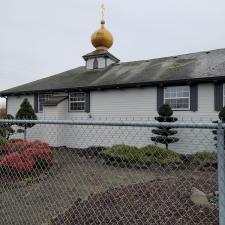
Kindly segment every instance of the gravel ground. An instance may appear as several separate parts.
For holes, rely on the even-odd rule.
[[[193,205],[190,199],[191,188],[196,187],[207,193],[209,193],[216,190],[216,177],[206,173],[198,176],[173,178],[158,180],[132,185],[122,188],[116,188],[103,193],[90,196],[86,201],[76,201],[72,207],[67,212],[60,216],[51,223],[54,225],[99,225],[162,225],[218,225],[218,211],[216,207],[208,208]]]
[[[98,160],[94,158],[90,158],[80,157],[72,151],[68,150],[64,150],[55,152],[54,165],[51,170],[37,178],[31,178],[31,177],[14,182],[5,182],[1,179],[0,186],[0,225],[39,225],[48,222],[51,218],[56,216],[69,209],[75,201],[87,199],[88,196],[98,193],[102,193],[115,187],[125,186],[137,183],[150,181],[155,179],[156,175],[148,170],[141,170],[111,167],[103,164]]]

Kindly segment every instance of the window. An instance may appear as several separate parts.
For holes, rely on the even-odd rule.
[[[38,112],[43,112],[43,107],[44,103],[54,94],[49,93],[47,94],[39,94],[38,97]]]
[[[93,64],[93,69],[98,69],[98,62],[97,58],[95,58]]]
[[[70,93],[69,98],[69,107],[70,111],[85,111],[86,99],[86,93],[82,92],[72,92],[74,93]]]
[[[169,87],[165,87],[164,90],[164,103],[166,103],[170,105],[172,109],[177,110],[189,110],[190,108],[190,87],[188,86],[173,86]]]

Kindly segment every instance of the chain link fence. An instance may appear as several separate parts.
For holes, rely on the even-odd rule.
[[[54,121],[4,120],[0,120],[0,225],[90,225],[122,224],[143,225],[194,224],[209,225],[225,224],[224,134],[224,126],[221,122],[217,123],[177,122],[172,123],[164,122],[138,121]]]

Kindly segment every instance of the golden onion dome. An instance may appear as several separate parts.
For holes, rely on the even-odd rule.
[[[105,25],[105,21],[103,20],[101,20],[101,28],[92,34],[91,39],[91,41],[93,45],[96,49],[96,50],[103,51],[108,50],[113,44],[113,37],[111,33],[106,29],[104,25]]]

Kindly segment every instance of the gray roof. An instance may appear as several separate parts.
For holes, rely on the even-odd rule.
[[[52,76],[48,77],[29,83],[16,87],[0,92],[0,96],[3,96],[13,94],[21,94],[48,91],[58,91],[62,90],[66,91],[73,90],[89,90],[103,88],[129,87],[154,85],[168,83],[180,83],[190,81],[196,81],[203,82],[213,80],[225,79],[225,49],[219,49],[206,52],[202,52],[162,58],[132,62],[118,63],[112,65],[105,69],[91,70],[85,68],[87,67],[80,67]]]
[[[118,63],[120,60],[113,55],[109,52],[107,51],[102,51],[96,50],[83,56],[84,60],[86,60],[90,58],[103,57],[107,57],[112,59]]]

